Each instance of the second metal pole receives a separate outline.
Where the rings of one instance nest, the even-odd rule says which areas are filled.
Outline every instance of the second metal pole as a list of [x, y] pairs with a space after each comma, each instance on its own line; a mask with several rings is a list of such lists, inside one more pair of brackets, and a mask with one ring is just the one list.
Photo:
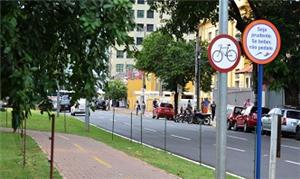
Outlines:
[[167, 118], [165, 118], [165, 122], [164, 131], [164, 149], [166, 152], [166, 144], [167, 140], [166, 142], [167, 138], [166, 136], [167, 134]]
[[130, 135], [131, 143], [132, 141], [132, 111], [131, 113], [131, 119], [130, 117], [131, 122]]
[[112, 128], [112, 141], [114, 138], [114, 126], [115, 112], [115, 108], [113, 108], [113, 115]]
[[143, 135], [142, 130], [142, 113], [140, 118], [141, 120], [141, 126], [140, 124], [141, 128], [141, 145], [143, 142], [143, 138], [142, 133]]
[[263, 74], [263, 65], [259, 64], [258, 67], [258, 98], [257, 115], [257, 123], [256, 138], [257, 142], [256, 149], [256, 179], [260, 179], [260, 175], [261, 153], [261, 125], [262, 107], [262, 92]]

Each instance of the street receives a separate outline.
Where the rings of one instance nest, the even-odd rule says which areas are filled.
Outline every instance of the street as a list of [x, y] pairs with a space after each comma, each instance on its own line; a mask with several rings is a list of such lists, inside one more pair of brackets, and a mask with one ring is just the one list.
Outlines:
[[[166, 149], [173, 153], [198, 162], [201, 157], [201, 162], [207, 165], [214, 167], [216, 162], [216, 132], [215, 127], [209, 126], [203, 126], [199, 127], [199, 125], [182, 123], [176, 123], [172, 121], [167, 121]], [[226, 171], [247, 178], [254, 178], [255, 174], [254, 167], [255, 136], [254, 133], [248, 133], [231, 131], [227, 131]], [[132, 138], [137, 141], [141, 141], [141, 134], [142, 136], [142, 142], [161, 149], [164, 149], [164, 139], [165, 119], [154, 119], [147, 117], [143, 117], [142, 121], [142, 135], [141, 132], [141, 120], [140, 116], [133, 115], [132, 126]], [[277, 160], [277, 168], [276, 175], [278, 179], [292, 179], [300, 177], [300, 143], [292, 138], [282, 138], [281, 145], [281, 158]], [[110, 131], [112, 130], [112, 111], [96, 111], [91, 113], [91, 118], [90, 120], [92, 124]], [[126, 114], [119, 114], [115, 113], [114, 132], [129, 138], [131, 133], [131, 126], [130, 115]], [[261, 178], [268, 178], [269, 152], [270, 140], [270, 136], [262, 136]], [[84, 120], [84, 116], [77, 116], [82, 120]], [[200, 129], [201, 131], [201, 139], [200, 136]]]

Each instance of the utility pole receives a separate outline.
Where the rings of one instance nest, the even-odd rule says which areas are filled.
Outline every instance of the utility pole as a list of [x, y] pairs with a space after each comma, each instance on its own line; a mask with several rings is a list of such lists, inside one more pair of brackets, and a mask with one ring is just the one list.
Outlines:
[[196, 99], [196, 110], [199, 111], [200, 111], [200, 64], [201, 52], [201, 48], [199, 48], [199, 32], [197, 28], [196, 37], [196, 41], [195, 58], [195, 89], [196, 95], [195, 93]]
[[[227, 96], [227, 73], [223, 73], [219, 72], [218, 75], [218, 98], [217, 119], [217, 131], [216, 144], [217, 150], [216, 148], [217, 155], [216, 153], [217, 158], [216, 173], [215, 178], [218, 179], [225, 179], [226, 177], [225, 165], [226, 163], [226, 116]], [[219, 0], [219, 30], [220, 34], [227, 34], [228, 30], [228, 0]]]

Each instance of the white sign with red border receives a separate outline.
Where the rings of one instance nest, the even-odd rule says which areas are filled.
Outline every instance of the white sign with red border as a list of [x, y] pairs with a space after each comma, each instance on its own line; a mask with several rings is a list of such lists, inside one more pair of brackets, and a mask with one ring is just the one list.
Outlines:
[[225, 73], [226, 73], [234, 69], [238, 64], [240, 59], [241, 53], [240, 47], [238, 43], [233, 37], [226, 34], [223, 34], [216, 36], [211, 42], [208, 48], [208, 56], [209, 62], [214, 69], [220, 72]]
[[281, 40], [280, 35], [276, 27], [270, 22], [266, 20], [256, 20], [252, 22], [246, 27], [246, 28], [243, 33], [243, 48], [245, 52], [245, 53], [250, 60], [258, 64], [264, 64], [269, 63], [275, 59], [278, 54], [280, 50], [281, 44]]

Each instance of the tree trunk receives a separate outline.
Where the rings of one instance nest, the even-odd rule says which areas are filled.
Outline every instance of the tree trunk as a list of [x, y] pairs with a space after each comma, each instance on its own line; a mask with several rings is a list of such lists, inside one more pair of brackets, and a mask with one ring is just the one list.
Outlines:
[[178, 113], [178, 92], [176, 89], [174, 97], [174, 110], [176, 116]]
[[293, 84], [294, 85], [289, 85], [289, 87], [288, 88], [284, 88], [285, 92], [285, 104], [287, 105], [296, 106], [300, 107], [299, 95], [300, 91], [297, 86]]

